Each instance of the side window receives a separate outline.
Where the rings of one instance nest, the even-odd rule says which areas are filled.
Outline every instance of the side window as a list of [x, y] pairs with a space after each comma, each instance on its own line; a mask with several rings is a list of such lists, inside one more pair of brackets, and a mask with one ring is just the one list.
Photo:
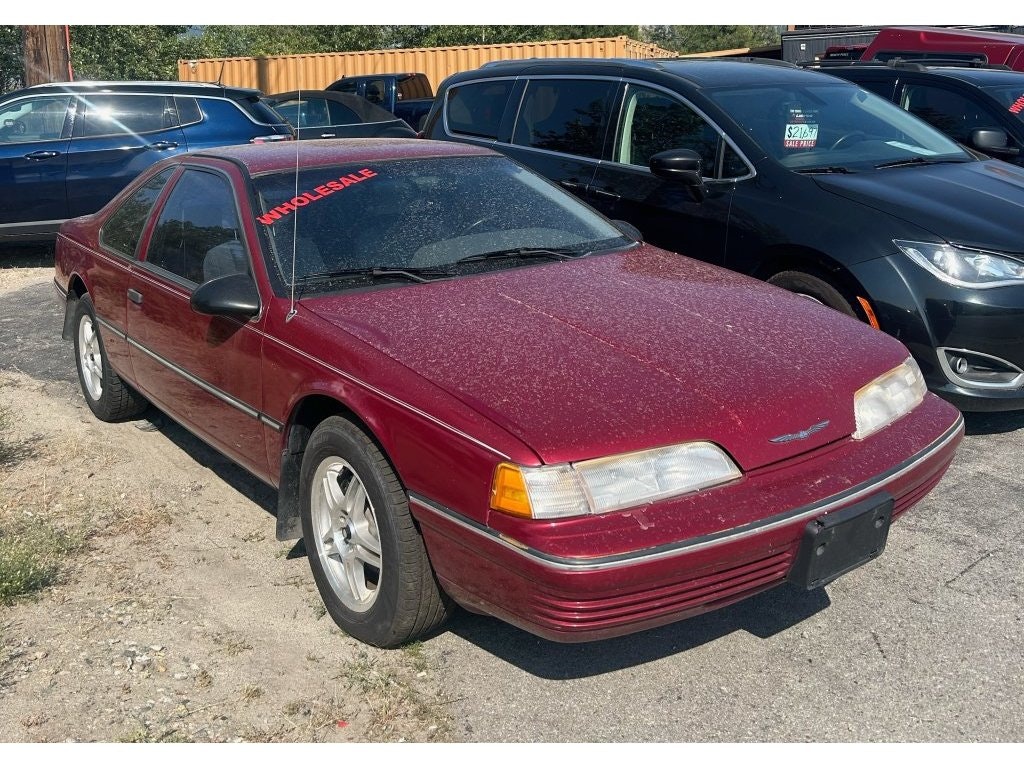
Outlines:
[[893, 96], [895, 81], [891, 79], [886, 80], [865, 80], [854, 83], [859, 87], [869, 91], [889, 101], [893, 101]]
[[745, 177], [750, 175], [752, 171], [735, 150], [727, 143], [725, 143], [723, 154], [723, 164], [721, 178], [726, 179], [732, 179]]
[[326, 100], [326, 104], [328, 112], [329, 125], [337, 125], [358, 124], [362, 122], [361, 118], [352, 110], [338, 102]]
[[74, 136], [79, 137], [88, 137], [152, 132], [175, 127], [178, 123], [173, 98], [159, 95], [99, 94], [80, 95], [80, 116], [76, 122]]
[[249, 260], [240, 238], [240, 228], [234, 199], [228, 179], [218, 174], [194, 169], [186, 169], [173, 188], [164, 205], [154, 230], [145, 261], [192, 283], [199, 283], [228, 274], [249, 273]]
[[510, 80], [471, 83], [466, 85], [454, 86], [447, 91], [446, 102], [446, 117], [449, 130], [454, 133], [492, 139], [497, 139], [500, 125], [508, 99], [514, 87], [514, 81]]
[[20, 100], [0, 110], [0, 143], [55, 140], [61, 138], [71, 99], [71, 96], [52, 96]]
[[174, 170], [167, 169], [152, 179], [119, 207], [107, 220], [100, 231], [99, 238], [101, 245], [127, 258], [135, 258], [135, 253], [145, 222], [156, 199]]
[[341, 83], [337, 88], [331, 89], [339, 92], [346, 93], [356, 93], [358, 84], [356, 80], [352, 80]]
[[179, 125], [185, 126], [200, 122], [203, 118], [196, 99], [191, 97], [174, 97], [174, 101], [178, 116]]
[[972, 131], [978, 128], [1002, 128], [999, 120], [984, 107], [973, 100], [958, 93], [936, 86], [908, 84], [904, 87], [901, 105], [906, 110], [928, 122], [957, 141], [970, 146]]
[[513, 135], [514, 144], [599, 159], [608, 122], [610, 104], [616, 85], [612, 81], [567, 80], [535, 80], [528, 83]]
[[327, 100], [320, 98], [316, 99], [303, 99], [299, 104], [299, 119], [303, 127], [323, 127], [329, 124], [327, 105]]
[[372, 103], [379, 105], [383, 105], [386, 97], [386, 82], [382, 79], [375, 79], [366, 81], [365, 90], [365, 98]]
[[645, 88], [629, 85], [623, 107], [621, 123], [617, 135], [614, 159], [619, 163], [647, 167], [651, 156], [667, 149], [691, 149], [701, 157], [704, 177], [715, 177], [718, 146], [720, 137], [717, 131], [689, 107], [664, 93]]

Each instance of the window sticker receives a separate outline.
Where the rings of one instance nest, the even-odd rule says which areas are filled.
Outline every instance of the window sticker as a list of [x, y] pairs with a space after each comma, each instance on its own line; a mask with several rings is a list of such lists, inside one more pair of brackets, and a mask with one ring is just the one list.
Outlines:
[[1024, 109], [1024, 94], [1013, 102], [1009, 108], [1009, 112], [1020, 115]]
[[313, 191], [306, 191], [279, 205], [269, 210], [263, 215], [257, 217], [258, 222], [268, 226], [300, 208], [322, 199], [355, 184], [360, 183], [378, 175], [375, 171], [365, 168], [356, 172], [342, 175], [335, 180], [330, 180], [321, 185], [316, 186]]
[[785, 128], [784, 147], [792, 149], [809, 149], [816, 147], [818, 134], [818, 121], [816, 112], [806, 111], [799, 108], [790, 108]]

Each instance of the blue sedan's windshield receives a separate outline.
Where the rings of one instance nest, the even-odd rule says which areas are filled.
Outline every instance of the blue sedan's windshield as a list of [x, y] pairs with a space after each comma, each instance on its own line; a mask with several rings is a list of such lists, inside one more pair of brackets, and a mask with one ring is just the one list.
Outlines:
[[826, 83], [819, 85], [782, 84], [752, 87], [734, 87], [712, 90], [708, 94], [766, 153], [786, 167], [795, 170], [818, 168], [861, 170], [906, 160], [923, 158], [930, 161], [967, 161], [973, 159], [953, 141], [926, 123], [874, 94], [845, 83]]

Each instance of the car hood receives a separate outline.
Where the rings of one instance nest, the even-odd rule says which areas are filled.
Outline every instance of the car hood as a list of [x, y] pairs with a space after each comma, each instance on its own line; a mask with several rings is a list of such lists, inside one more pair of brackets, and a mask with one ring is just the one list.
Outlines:
[[[898, 342], [832, 310], [747, 277], [643, 245], [634, 250], [447, 280], [302, 300], [306, 308], [441, 387], [524, 442], [546, 463], [573, 461], [695, 440], [710, 440], [724, 447], [747, 470], [793, 456], [851, 434], [854, 428], [853, 395], [857, 388], [903, 361], [908, 353]], [[771, 438], [799, 433], [825, 421], [827, 425], [804, 437], [772, 443]]]
[[1024, 169], [999, 161], [986, 161], [926, 166], [909, 166], [845, 175], [814, 176], [816, 183], [825, 190], [894, 216], [926, 230], [940, 240], [1011, 253], [1021, 252], [1021, 222], [1024, 218]]

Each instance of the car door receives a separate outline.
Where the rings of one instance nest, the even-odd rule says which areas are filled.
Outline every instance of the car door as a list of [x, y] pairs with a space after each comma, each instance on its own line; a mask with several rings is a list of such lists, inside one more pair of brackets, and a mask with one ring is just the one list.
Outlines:
[[[611, 218], [625, 220], [638, 227], [648, 242], [692, 257], [719, 264], [724, 260], [730, 205], [736, 178], [748, 175], [748, 170], [714, 125], [678, 96], [658, 88], [626, 82], [610, 160], [600, 164], [590, 184], [589, 202]], [[706, 194], [699, 200], [685, 184], [656, 177], [650, 170], [649, 161], [652, 155], [671, 149], [693, 150], [701, 157]]]
[[955, 140], [969, 147], [973, 147], [972, 134], [975, 129], [994, 129], [1007, 132], [1007, 151], [1003, 152], [989, 149], [980, 150], [997, 158], [1020, 164], [1024, 163], [1019, 142], [1010, 134], [1004, 118], [968, 91], [955, 86], [921, 81], [911, 76], [903, 79], [899, 92], [899, 103], [904, 109], [925, 120]]
[[511, 137], [511, 145], [501, 147], [502, 151], [582, 198], [587, 199], [590, 184], [601, 160], [613, 102], [618, 84], [618, 78], [557, 77], [534, 77], [526, 84]]
[[173, 97], [154, 94], [99, 93], [79, 96], [74, 129], [69, 149], [67, 171], [67, 188], [69, 215], [73, 217], [96, 212], [148, 166], [168, 156], [187, 149]]
[[31, 231], [35, 223], [54, 231], [58, 222], [69, 218], [65, 182], [69, 140], [71, 96], [67, 95], [28, 96], [6, 104], [0, 110], [0, 236], [14, 231]]
[[259, 476], [266, 477], [267, 459], [259, 417], [262, 398], [261, 373], [261, 318], [248, 321], [200, 314], [191, 309], [190, 298], [194, 289], [207, 280], [228, 274], [252, 274], [250, 254], [240, 223], [240, 205], [226, 172], [187, 165], [166, 195], [144, 249], [144, 256], [131, 275], [127, 320], [132, 362], [138, 385], [145, 395], [169, 414]]

